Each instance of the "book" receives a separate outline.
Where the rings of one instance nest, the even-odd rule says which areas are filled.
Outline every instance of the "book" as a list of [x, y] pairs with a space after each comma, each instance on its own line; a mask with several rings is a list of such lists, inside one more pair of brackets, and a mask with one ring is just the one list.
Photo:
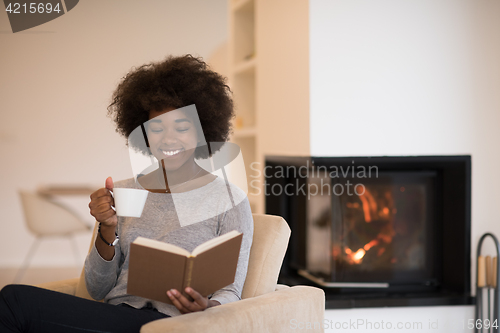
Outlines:
[[186, 287], [190, 287], [205, 297], [234, 282], [242, 239], [242, 233], [235, 230], [210, 240], [198, 246], [191, 252], [174, 245], [142, 237], [138, 237], [131, 243], [127, 289], [127, 293], [133, 295], [166, 303], [172, 304], [166, 292], [171, 289], [176, 289], [189, 299], [193, 300], [184, 291]]

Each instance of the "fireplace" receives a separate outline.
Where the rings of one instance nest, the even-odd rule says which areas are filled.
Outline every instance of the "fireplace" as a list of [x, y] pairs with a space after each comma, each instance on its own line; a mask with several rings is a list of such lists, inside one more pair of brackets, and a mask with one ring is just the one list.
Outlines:
[[288, 284], [307, 284], [323, 287], [327, 296], [327, 307], [334, 308], [378, 306], [470, 304], [474, 301], [470, 295], [470, 207], [471, 161], [470, 156], [356, 157], [289, 157], [271, 156], [266, 158], [265, 178], [266, 213], [284, 216], [293, 231], [280, 276], [280, 282]]

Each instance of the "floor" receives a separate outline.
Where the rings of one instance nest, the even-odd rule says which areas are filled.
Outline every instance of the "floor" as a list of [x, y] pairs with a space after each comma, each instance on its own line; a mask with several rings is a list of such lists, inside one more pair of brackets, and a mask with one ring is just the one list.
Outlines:
[[[21, 284], [36, 285], [41, 283], [50, 282], [67, 279], [79, 277], [82, 269], [82, 267], [34, 267], [27, 270], [21, 280], [17, 283]], [[18, 270], [17, 268], [0, 268], [0, 289], [4, 287], [5, 285], [13, 283]]]

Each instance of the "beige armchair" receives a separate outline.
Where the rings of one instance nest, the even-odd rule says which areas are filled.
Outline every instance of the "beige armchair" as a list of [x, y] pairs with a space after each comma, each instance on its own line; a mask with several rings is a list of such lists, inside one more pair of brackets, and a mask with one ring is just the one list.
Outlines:
[[[141, 333], [178, 332], [202, 332], [206, 333], [237, 332], [286, 332], [295, 331], [300, 327], [315, 327], [306, 331], [323, 332], [322, 326], [324, 317], [325, 303], [325, 296], [323, 290], [314, 287], [304, 286], [289, 287], [284, 285], [277, 285], [277, 280], [290, 235], [290, 229], [284, 219], [277, 216], [254, 214], [254, 236], [251, 251], [247, 276], [242, 294], [242, 300], [207, 309], [206, 311], [182, 315], [150, 322], [141, 328]], [[80, 278], [73, 279], [39, 285], [41, 287], [85, 298], [92, 299], [86, 289], [82, 271]], [[94, 230], [92, 245], [96, 235], [96, 230]]]

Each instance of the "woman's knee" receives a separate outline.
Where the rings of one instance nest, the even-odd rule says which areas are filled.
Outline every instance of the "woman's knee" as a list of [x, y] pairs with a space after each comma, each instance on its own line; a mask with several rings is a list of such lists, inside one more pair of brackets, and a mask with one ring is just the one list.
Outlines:
[[29, 292], [29, 289], [33, 288], [32, 286], [15, 284], [11, 284], [3, 287], [0, 291], [1, 298], [11, 298], [17, 295], [22, 294]]
[[0, 291], [0, 298], [1, 300], [8, 299], [12, 298], [15, 294], [16, 296], [17, 290], [18, 290], [20, 285], [16, 285], [12, 284], [11, 285], [7, 285], [3, 287]]
[[33, 286], [16, 284], [12, 284], [4, 287], [0, 290], [0, 307], [4, 307], [7, 306], [12, 309], [15, 308], [20, 307], [31, 299], [34, 295], [34, 289], [39, 289]]
[[0, 331], [4, 332], [16, 332], [18, 327], [17, 328], [18, 321], [16, 318], [16, 313], [20, 313], [18, 305], [19, 301], [18, 294], [19, 290], [23, 288], [18, 285], [7, 285], [0, 290]]

